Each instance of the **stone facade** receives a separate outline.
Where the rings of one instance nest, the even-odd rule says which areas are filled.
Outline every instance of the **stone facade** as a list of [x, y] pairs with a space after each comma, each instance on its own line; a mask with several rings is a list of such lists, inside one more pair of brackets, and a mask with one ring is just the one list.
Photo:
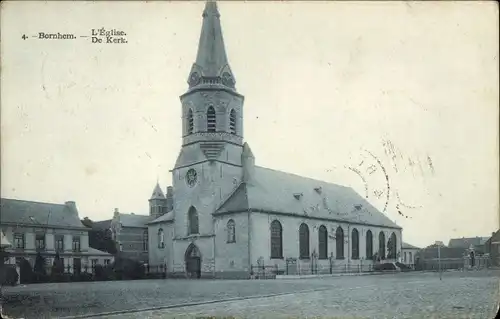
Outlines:
[[[148, 239], [149, 235], [146, 223], [156, 217], [156, 208], [153, 204], [150, 208], [154, 215], [143, 215], [132, 213], [120, 213], [118, 208], [115, 209], [112, 219], [94, 222], [92, 226], [94, 230], [102, 230], [111, 232], [111, 237], [115, 240], [119, 256], [122, 257], [136, 260], [144, 263], [148, 262]], [[150, 205], [152, 202], [150, 199]]]
[[402, 247], [402, 256], [401, 260], [404, 264], [411, 265], [411, 266], [415, 264], [415, 260], [416, 256], [420, 249], [419, 248], [403, 242]]

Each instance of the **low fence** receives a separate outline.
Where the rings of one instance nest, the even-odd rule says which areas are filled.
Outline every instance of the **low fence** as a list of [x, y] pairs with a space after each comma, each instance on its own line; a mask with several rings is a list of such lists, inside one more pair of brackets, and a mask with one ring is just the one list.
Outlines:
[[167, 278], [167, 269], [166, 265], [161, 264], [159, 265], [152, 265], [146, 264], [145, 267], [145, 274], [147, 278]]
[[335, 260], [328, 260], [327, 263], [307, 260], [301, 260], [293, 258], [289, 258], [285, 260], [285, 266], [280, 268], [277, 264], [273, 265], [267, 265], [261, 264], [255, 265], [251, 265], [251, 270], [250, 277], [253, 279], [272, 279], [276, 278], [276, 275], [312, 275], [348, 273], [354, 273], [371, 272], [374, 270], [373, 263], [360, 260], [359, 264], [335, 264]]

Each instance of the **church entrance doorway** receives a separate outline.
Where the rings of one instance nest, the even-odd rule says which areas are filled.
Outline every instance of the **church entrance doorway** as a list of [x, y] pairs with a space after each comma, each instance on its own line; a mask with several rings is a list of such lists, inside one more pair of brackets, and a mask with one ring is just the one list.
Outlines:
[[189, 279], [190, 278], [198, 278], [198, 280], [201, 276], [201, 255], [199, 250], [197, 246], [193, 244], [190, 244], [187, 249], [185, 255], [186, 273]]

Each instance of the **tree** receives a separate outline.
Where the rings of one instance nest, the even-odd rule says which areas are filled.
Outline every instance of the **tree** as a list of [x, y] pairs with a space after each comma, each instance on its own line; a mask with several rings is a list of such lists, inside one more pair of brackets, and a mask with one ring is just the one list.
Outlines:
[[82, 221], [81, 219], [82, 224], [87, 227], [90, 228], [94, 227], [93, 226], [93, 221], [87, 217], [85, 217]]
[[37, 281], [42, 281], [43, 279], [46, 275], [46, 270], [45, 266], [46, 262], [45, 258], [39, 253], [37, 253], [34, 268], [34, 272]]
[[52, 267], [52, 271], [51, 273], [55, 275], [63, 274], [64, 272], [64, 263], [62, 259], [60, 257], [59, 253], [57, 252], [55, 256], [54, 261]]
[[112, 238], [111, 232], [107, 229], [105, 230], [93, 230], [89, 232], [89, 246], [96, 249], [107, 252], [111, 254], [117, 254], [116, 242]]

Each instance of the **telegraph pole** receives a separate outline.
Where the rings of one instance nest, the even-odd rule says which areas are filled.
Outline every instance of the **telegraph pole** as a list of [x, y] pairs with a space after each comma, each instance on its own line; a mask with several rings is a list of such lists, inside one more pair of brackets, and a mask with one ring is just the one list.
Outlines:
[[439, 279], [442, 280], [441, 266], [441, 262], [440, 257], [441, 259], [440, 252], [440, 248], [442, 244], [442, 242], [438, 241], [436, 241], [436, 243], [438, 250], [438, 265]]

